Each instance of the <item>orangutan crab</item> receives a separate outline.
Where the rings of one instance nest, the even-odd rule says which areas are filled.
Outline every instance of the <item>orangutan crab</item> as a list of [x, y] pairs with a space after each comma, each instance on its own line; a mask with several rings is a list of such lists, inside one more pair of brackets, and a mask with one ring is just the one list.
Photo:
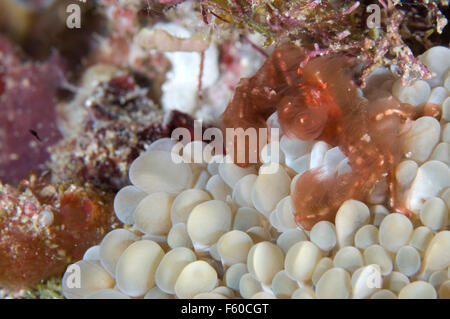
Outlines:
[[394, 169], [402, 155], [400, 126], [403, 122], [415, 116], [412, 106], [400, 103], [391, 96], [383, 95], [378, 99], [369, 101], [360, 95], [352, 78], [352, 70], [356, 60], [342, 55], [334, 55], [312, 58], [302, 68], [300, 64], [308, 58], [304, 50], [294, 45], [285, 44], [277, 48], [253, 77], [241, 80], [233, 99], [221, 117], [226, 128], [267, 128], [266, 120], [276, 110], [283, 134], [303, 140], [322, 140], [333, 146], [338, 146], [347, 157], [351, 171], [346, 173], [327, 175], [320, 168], [312, 169], [300, 175], [291, 194], [296, 223], [309, 230], [317, 222], [323, 220], [333, 221], [337, 210], [344, 201], [350, 199], [362, 200], [378, 181], [386, 177], [390, 195], [389, 205], [395, 210], [410, 215], [398, 202], [394, 180]]

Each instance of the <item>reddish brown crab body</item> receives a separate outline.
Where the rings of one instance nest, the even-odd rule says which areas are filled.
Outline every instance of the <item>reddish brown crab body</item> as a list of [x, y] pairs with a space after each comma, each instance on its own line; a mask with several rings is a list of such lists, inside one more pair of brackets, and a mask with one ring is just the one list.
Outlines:
[[[311, 169], [298, 177], [291, 197], [297, 223], [306, 229], [311, 229], [314, 224], [321, 220], [333, 221], [337, 210], [344, 201], [350, 199], [363, 200], [376, 183], [386, 180], [391, 194], [390, 205], [395, 209], [400, 209], [395, 199], [395, 192], [392, 172], [401, 155], [399, 127], [402, 121], [412, 115], [410, 106], [398, 103], [393, 97], [385, 97], [372, 101], [368, 101], [360, 96], [351, 74], [355, 61], [345, 56], [325, 56], [311, 59], [303, 68], [298, 67], [306, 56], [303, 50], [293, 45], [283, 45], [275, 50], [262, 67], [252, 78], [243, 80], [234, 97], [223, 116], [224, 127], [261, 128], [266, 126], [266, 119], [276, 110], [283, 134], [304, 140], [322, 140], [333, 146], [338, 146], [347, 157], [351, 171], [340, 174], [336, 173], [326, 175], [321, 168]], [[258, 152], [258, 150], [247, 150], [247, 152]]]

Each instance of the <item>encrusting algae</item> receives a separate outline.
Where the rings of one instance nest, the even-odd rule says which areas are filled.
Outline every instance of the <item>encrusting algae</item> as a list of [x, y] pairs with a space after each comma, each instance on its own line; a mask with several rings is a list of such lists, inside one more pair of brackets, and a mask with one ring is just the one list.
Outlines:
[[1, 209], [0, 224], [1, 228], [0, 255], [0, 285], [8, 287], [13, 291], [39, 283], [42, 278], [48, 278], [60, 274], [65, 268], [67, 264], [82, 257], [86, 249], [99, 240], [119, 222], [111, 212], [112, 203], [110, 195], [95, 189], [87, 184], [83, 187], [72, 185], [57, 185], [49, 183], [31, 176], [29, 180], [25, 181], [17, 188], [0, 184], [0, 199]]

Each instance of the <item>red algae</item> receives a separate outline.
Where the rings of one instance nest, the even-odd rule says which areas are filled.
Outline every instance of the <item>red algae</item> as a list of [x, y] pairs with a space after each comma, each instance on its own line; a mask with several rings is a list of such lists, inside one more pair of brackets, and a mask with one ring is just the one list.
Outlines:
[[[15, 184], [32, 170], [38, 170], [40, 165], [50, 158], [46, 148], [59, 140], [61, 136], [56, 123], [57, 117], [55, 97], [57, 89], [63, 80], [61, 61], [58, 55], [53, 55], [46, 63], [22, 63], [13, 48], [6, 39], [0, 37], [0, 145], [1, 149], [0, 158], [0, 179], [4, 182]], [[37, 133], [39, 138], [30, 134], [30, 130]]]
[[56, 275], [60, 275], [69, 263], [81, 259], [85, 251], [91, 246], [99, 243], [106, 232], [111, 230], [118, 223], [114, 216], [112, 208], [112, 195], [100, 191], [86, 184], [82, 187], [73, 185], [54, 185], [39, 181], [33, 174], [29, 180], [23, 181], [18, 188], [0, 184], [0, 285], [12, 291], [32, 285]]
[[[327, 55], [307, 60], [304, 50], [293, 45], [283, 45], [276, 49], [257, 73], [251, 78], [242, 80], [230, 104], [222, 116], [224, 127], [241, 128], [246, 129], [250, 127], [259, 128], [267, 127], [266, 120], [273, 112], [277, 112], [282, 131], [288, 136], [305, 140], [320, 140], [337, 147], [347, 156], [351, 172], [329, 174], [320, 167], [306, 172], [298, 177], [292, 195], [292, 201], [296, 222], [304, 228], [309, 230], [317, 221], [326, 220], [333, 222], [337, 210], [344, 201], [350, 199], [363, 200], [374, 186], [381, 181], [387, 181], [390, 193], [390, 206], [395, 210], [408, 214], [397, 201], [394, 185], [394, 169], [402, 154], [400, 126], [406, 121], [416, 116], [411, 106], [400, 103], [390, 96], [381, 93], [379, 98], [370, 101], [361, 97], [353, 80], [352, 68], [357, 64], [356, 59], [341, 55]], [[227, 147], [235, 147], [234, 141], [227, 141]], [[258, 149], [245, 151], [259, 153]]]

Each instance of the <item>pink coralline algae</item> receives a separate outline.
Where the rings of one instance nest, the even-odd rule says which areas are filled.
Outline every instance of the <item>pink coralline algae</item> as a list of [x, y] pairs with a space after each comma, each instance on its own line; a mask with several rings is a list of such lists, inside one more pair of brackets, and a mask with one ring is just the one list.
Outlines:
[[56, 123], [57, 118], [55, 96], [58, 88], [63, 80], [61, 60], [56, 54], [52, 54], [48, 61], [43, 63], [22, 62], [12, 46], [6, 39], [0, 37], [0, 167], [0, 181], [15, 184], [32, 170], [39, 170], [40, 166], [50, 157], [46, 148], [59, 140], [61, 136]]

